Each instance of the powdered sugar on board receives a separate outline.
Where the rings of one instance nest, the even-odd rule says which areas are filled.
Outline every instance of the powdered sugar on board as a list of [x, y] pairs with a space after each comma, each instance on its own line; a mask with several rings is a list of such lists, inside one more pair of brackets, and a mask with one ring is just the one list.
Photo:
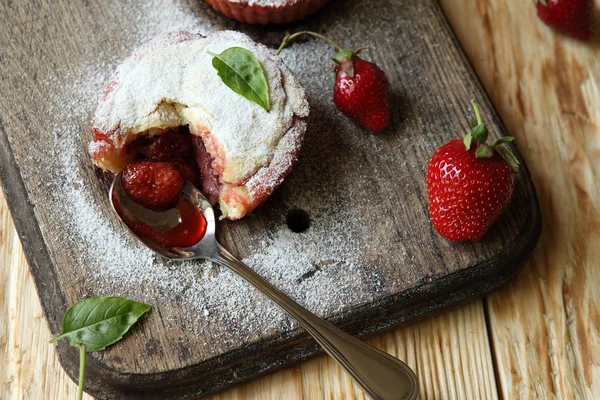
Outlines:
[[[54, 212], [41, 216], [60, 228], [61, 236], [45, 237], [60, 280], [84, 267], [86, 272], [77, 278], [79, 296], [70, 291], [66, 300], [70, 305], [85, 295], [122, 295], [151, 304], [154, 311], [140, 329], [146, 331], [168, 330], [161, 344], [167, 350], [179, 345], [170, 341], [184, 340], [197, 347], [193, 339], [201, 334], [208, 339], [201, 344], [203, 354], [222, 354], [227, 350], [241, 347], [268, 331], [277, 335], [296, 326], [280, 309], [227, 270], [204, 262], [171, 262], [159, 258], [131, 237], [113, 214], [86, 150], [90, 137], [90, 117], [104, 86], [118, 63], [135, 48], [156, 36], [179, 30], [209, 34], [215, 30], [209, 19], [182, 12], [177, 4], [161, 0], [131, 4], [126, 2], [111, 4], [105, 12], [135, 16], [129, 32], [119, 32], [127, 38], [115, 49], [107, 42], [106, 54], [81, 53], [81, 60], [73, 60], [71, 69], [52, 72], [41, 83], [49, 94], [47, 114], [52, 129], [40, 134], [38, 146], [32, 147], [31, 153], [20, 157], [32, 157], [37, 163], [23, 163], [22, 173], [33, 203], [47, 203]], [[345, 119], [335, 119], [330, 96], [330, 80], [322, 78], [327, 70], [318, 54], [327, 56], [319, 42], [295, 44], [294, 51], [284, 51], [284, 59], [309, 91], [309, 97], [316, 115], [310, 120], [304, 146], [296, 167], [274, 196], [256, 211], [266, 223], [258, 232], [250, 229], [253, 216], [238, 222], [220, 223], [219, 229], [254, 237], [254, 246], [241, 255], [244, 261], [269, 281], [318, 315], [330, 316], [347, 311], [383, 297], [394, 288], [411, 285], [409, 281], [399, 282], [384, 269], [397, 267], [377, 265], [380, 251], [394, 251], [398, 263], [415, 264], [395, 235], [392, 221], [370, 212], [368, 205], [373, 176], [385, 176], [385, 171], [365, 169], [365, 153], [359, 153], [373, 138], [367, 135], [345, 136], [339, 124], [352, 124]], [[287, 210], [305, 210], [311, 218], [309, 229], [301, 233], [291, 232], [285, 221]], [[134, 364], [138, 371], [144, 372], [143, 364]], [[361, 208], [357, 208], [356, 197], [361, 197]], [[190, 357], [190, 365], [198, 360]], [[396, 185], [403, 185], [399, 176]]]

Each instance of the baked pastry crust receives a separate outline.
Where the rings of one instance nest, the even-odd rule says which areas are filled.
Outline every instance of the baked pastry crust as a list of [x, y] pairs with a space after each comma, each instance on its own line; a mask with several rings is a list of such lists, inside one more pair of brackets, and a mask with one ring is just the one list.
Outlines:
[[331, 0], [206, 0], [215, 10], [229, 17], [245, 23], [256, 24], [287, 23], [302, 19], [316, 12]]
[[[283, 180], [296, 160], [303, 140], [309, 108], [304, 90], [284, 63], [270, 50], [238, 32], [222, 31], [207, 37], [182, 31], [159, 38], [141, 47], [120, 65], [108, 83], [100, 99], [92, 122], [94, 138], [89, 147], [93, 162], [102, 169], [117, 173], [136, 158], [135, 141], [142, 137], [160, 135], [176, 127], [187, 125], [196, 142], [196, 157], [203, 176], [203, 188], [211, 200], [219, 203], [224, 218], [239, 219], [263, 202]], [[243, 47], [253, 52], [263, 67], [269, 87], [271, 107], [269, 112], [226, 87], [212, 66], [212, 56], [206, 52], [219, 53], [232, 46]]]

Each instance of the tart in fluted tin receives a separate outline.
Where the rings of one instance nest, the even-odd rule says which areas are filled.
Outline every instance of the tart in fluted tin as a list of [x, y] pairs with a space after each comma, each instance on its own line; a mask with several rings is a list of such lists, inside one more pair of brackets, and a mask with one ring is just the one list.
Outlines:
[[245, 23], [256, 24], [286, 23], [302, 19], [314, 13], [323, 7], [329, 0], [206, 0], [213, 8], [229, 17]]

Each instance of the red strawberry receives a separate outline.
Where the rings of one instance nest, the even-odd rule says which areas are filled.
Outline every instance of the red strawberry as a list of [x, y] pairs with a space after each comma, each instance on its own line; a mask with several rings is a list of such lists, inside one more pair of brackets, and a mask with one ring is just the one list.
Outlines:
[[594, 28], [594, 0], [538, 0], [536, 5], [539, 18], [548, 25], [555, 29], [576, 39], [583, 40], [587, 40], [592, 36]]
[[390, 118], [389, 95], [389, 84], [384, 72], [375, 64], [364, 60], [358, 57], [363, 47], [354, 51], [342, 48], [339, 44], [324, 36], [314, 32], [304, 31], [291, 35], [287, 34], [278, 50], [278, 54], [291, 40], [302, 34], [308, 34], [326, 40], [336, 48], [337, 52], [333, 59], [336, 76], [333, 100], [340, 111], [365, 128], [377, 133], [387, 127]]
[[477, 122], [473, 122], [471, 132], [462, 140], [453, 140], [438, 148], [430, 160], [427, 172], [427, 185], [429, 197], [429, 213], [433, 226], [439, 234], [452, 241], [476, 241], [481, 238], [509, 204], [513, 190], [514, 181], [513, 172], [518, 167], [518, 162], [514, 155], [501, 144], [513, 141], [513, 137], [506, 137], [498, 140], [491, 146], [485, 143], [489, 133], [482, 122], [479, 109], [476, 103], [472, 101], [477, 117]]
[[140, 154], [152, 161], [166, 161], [178, 158], [189, 158], [193, 156], [193, 151], [191, 139], [191, 135], [188, 133], [183, 133], [178, 130], [172, 130], [163, 134], [151, 137], [140, 147]]
[[390, 117], [388, 82], [383, 71], [376, 65], [361, 59], [354, 54], [348, 59], [339, 60], [340, 65], [337, 69], [336, 80], [334, 87], [334, 102], [340, 111], [370, 131], [377, 132], [382, 130], [388, 125]]
[[183, 186], [185, 182], [183, 178], [176, 168], [169, 163], [163, 162], [140, 161], [128, 165], [124, 170], [122, 176], [123, 187], [130, 198], [145, 207], [156, 210], [163, 210], [176, 205], [179, 200]]

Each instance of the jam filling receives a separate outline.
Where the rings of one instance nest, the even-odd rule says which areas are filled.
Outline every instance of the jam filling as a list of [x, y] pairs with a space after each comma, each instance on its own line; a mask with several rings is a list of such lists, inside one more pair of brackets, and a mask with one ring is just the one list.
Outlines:
[[192, 137], [187, 127], [182, 127], [139, 139], [129, 145], [129, 151], [133, 153], [135, 160], [124, 169], [121, 183], [126, 194], [135, 203], [147, 210], [147, 214], [176, 211], [178, 217], [176, 224], [149, 225], [118, 210], [128, 225], [137, 235], [154, 241], [168, 247], [189, 247], [199, 242], [206, 232], [206, 221], [200, 210], [181, 195], [184, 180], [189, 180], [195, 187], [208, 189], [209, 201], [214, 204], [218, 194], [217, 179], [212, 172], [210, 155], [205, 150], [201, 139]]
[[168, 248], [177, 247], [183, 248], [192, 246], [200, 242], [206, 233], [207, 223], [200, 209], [185, 198], [181, 198], [175, 207], [178, 215], [178, 223], [175, 227], [161, 226], [151, 226], [144, 223], [138, 219], [123, 215], [130, 229], [139, 236], [148, 239], [152, 240]]

